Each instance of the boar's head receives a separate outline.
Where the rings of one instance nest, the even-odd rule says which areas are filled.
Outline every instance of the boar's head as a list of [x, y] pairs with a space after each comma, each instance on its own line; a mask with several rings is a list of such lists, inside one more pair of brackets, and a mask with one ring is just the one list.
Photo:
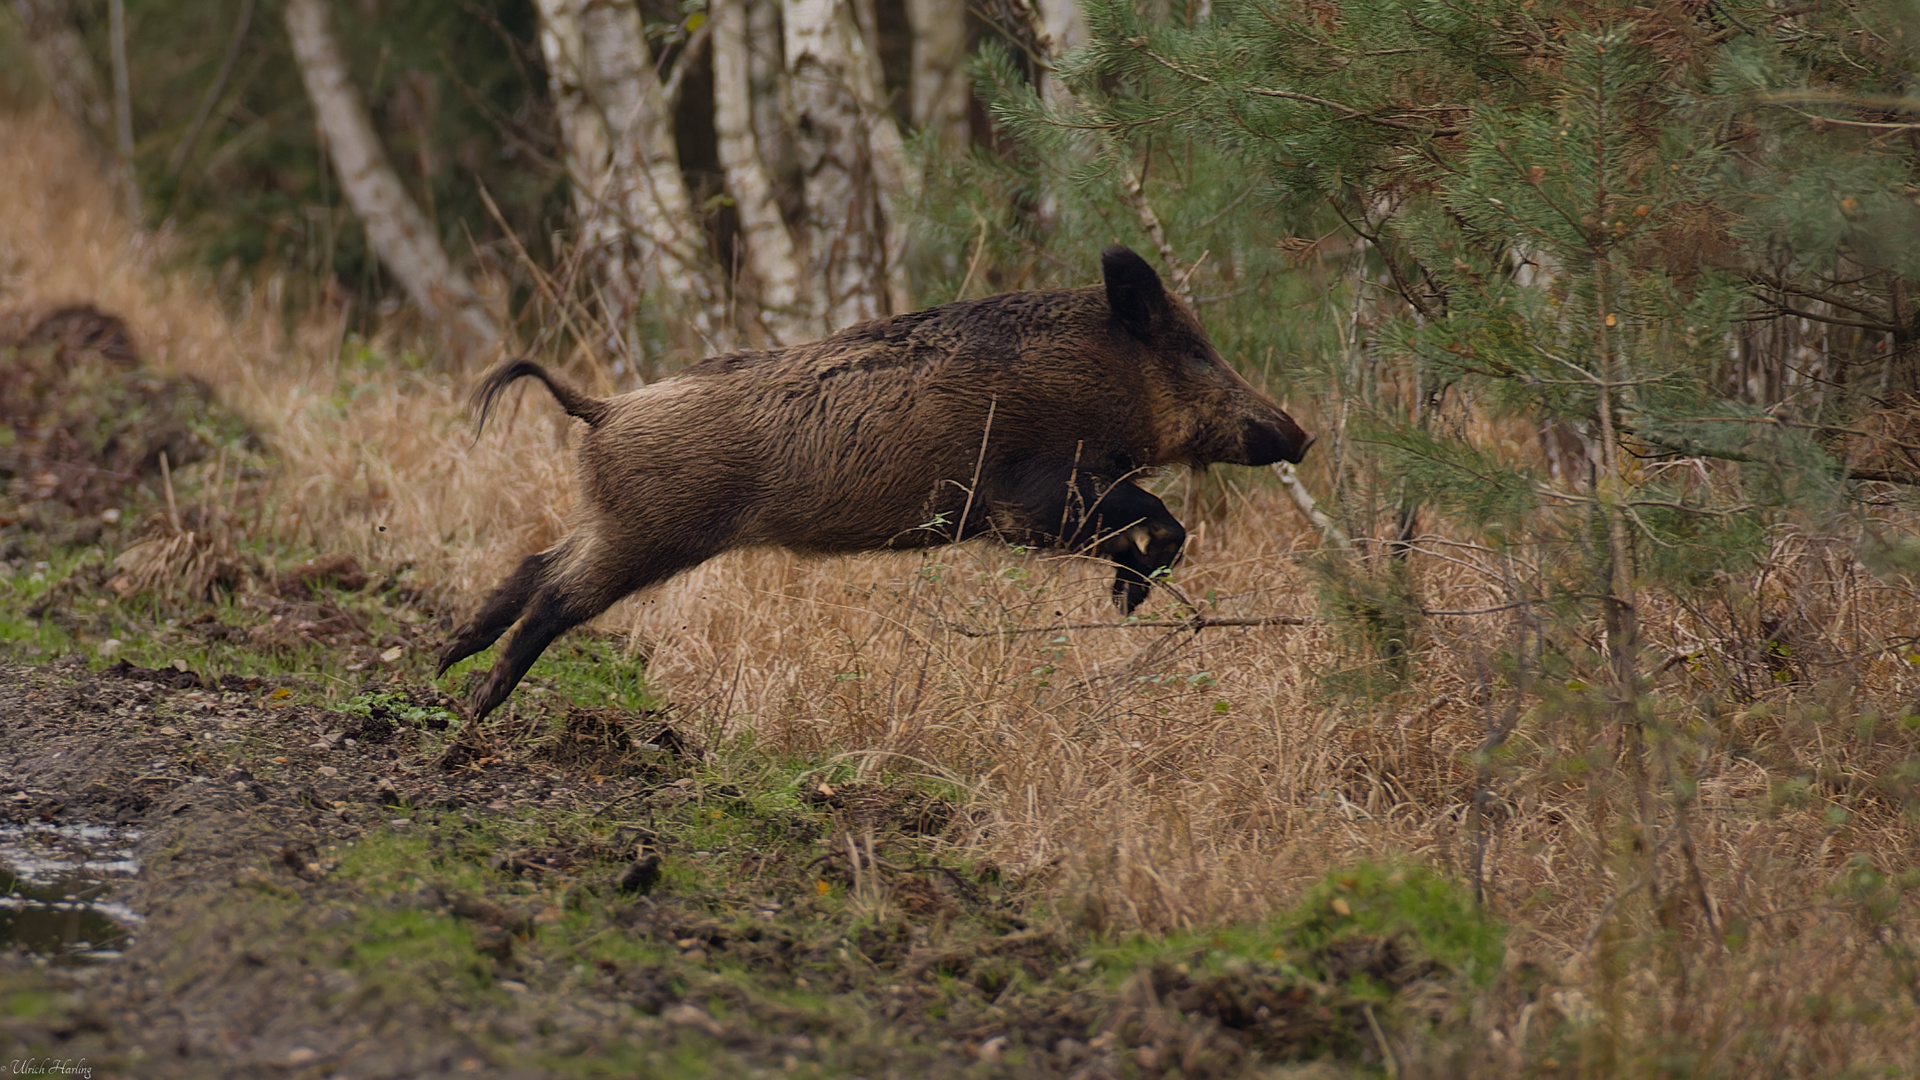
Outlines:
[[1103, 274], [1107, 300], [1122, 348], [1137, 350], [1134, 360], [1141, 370], [1158, 443], [1155, 464], [1185, 463], [1201, 467], [1214, 462], [1255, 466], [1301, 461], [1313, 439], [1277, 404], [1253, 387], [1224, 361], [1194, 314], [1167, 290], [1155, 270], [1132, 250], [1115, 245], [1103, 253]]

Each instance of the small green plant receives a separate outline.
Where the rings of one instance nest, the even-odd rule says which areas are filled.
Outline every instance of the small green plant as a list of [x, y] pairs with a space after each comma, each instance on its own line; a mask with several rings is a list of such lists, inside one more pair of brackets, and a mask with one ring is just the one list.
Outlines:
[[442, 730], [458, 729], [460, 719], [449, 711], [436, 705], [425, 705], [414, 702], [405, 690], [363, 692], [334, 707], [335, 711], [371, 720], [382, 720], [419, 729]]

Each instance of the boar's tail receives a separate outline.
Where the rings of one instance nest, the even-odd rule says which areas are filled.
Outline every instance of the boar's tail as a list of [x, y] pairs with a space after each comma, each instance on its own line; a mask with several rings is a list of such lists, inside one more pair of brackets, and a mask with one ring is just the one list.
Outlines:
[[567, 413], [584, 420], [591, 426], [596, 426], [606, 418], [607, 401], [585, 395], [550, 373], [540, 365], [526, 359], [515, 359], [500, 365], [486, 375], [471, 393], [477, 409], [476, 436], [484, 425], [487, 417], [501, 393], [513, 382], [523, 377], [531, 376], [540, 380]]

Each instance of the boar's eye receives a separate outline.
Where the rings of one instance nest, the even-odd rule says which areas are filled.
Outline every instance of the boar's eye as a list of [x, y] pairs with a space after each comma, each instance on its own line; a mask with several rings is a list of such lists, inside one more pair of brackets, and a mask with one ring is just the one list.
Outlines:
[[1196, 372], [1201, 372], [1209, 370], [1213, 367], [1213, 357], [1204, 350], [1196, 350], [1187, 354], [1186, 364], [1189, 369]]

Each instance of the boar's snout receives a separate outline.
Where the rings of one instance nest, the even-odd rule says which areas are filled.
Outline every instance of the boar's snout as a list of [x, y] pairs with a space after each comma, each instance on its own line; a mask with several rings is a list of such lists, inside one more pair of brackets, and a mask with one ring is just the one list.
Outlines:
[[1256, 466], [1270, 465], [1282, 461], [1296, 464], [1302, 461], [1308, 449], [1314, 441], [1314, 437], [1303, 430], [1285, 413], [1270, 417], [1248, 419], [1243, 424], [1242, 437], [1246, 455], [1245, 464]]

